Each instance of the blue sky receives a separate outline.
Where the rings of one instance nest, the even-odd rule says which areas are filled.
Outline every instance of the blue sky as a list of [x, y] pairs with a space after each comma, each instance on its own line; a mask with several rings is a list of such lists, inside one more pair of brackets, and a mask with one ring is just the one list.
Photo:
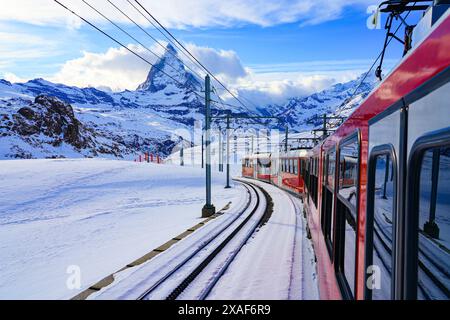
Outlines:
[[[175, 0], [166, 0], [171, 5], [168, 9], [159, 1], [144, 1], [179, 39], [188, 44], [212, 70], [225, 70], [220, 76], [237, 90], [254, 91], [264, 94], [271, 90], [273, 95], [283, 99], [286, 95], [318, 90], [335, 82], [349, 80], [366, 70], [381, 50], [385, 34], [384, 30], [370, 30], [366, 24], [368, 17], [367, 6], [378, 1], [355, 0], [339, 1], [324, 1], [320, 7], [314, 7], [309, 0], [288, 1], [280, 6], [273, 6], [266, 10], [257, 8], [266, 2], [267, 7], [272, 2], [250, 1], [243, 6], [239, 1], [230, 1], [228, 6], [216, 7], [223, 13], [219, 16], [208, 11], [213, 5], [218, 6], [215, 1], [185, 0], [192, 5], [176, 10], [183, 5]], [[111, 76], [123, 79], [114, 90], [131, 89], [144, 78], [149, 68], [130, 56], [126, 61], [123, 51], [111, 52], [119, 47], [109, 39], [73, 17], [49, 0], [17, 0], [0, 18], [0, 76], [17, 81], [40, 77], [59, 82], [81, 86], [111, 87]], [[139, 30], [122, 20], [105, 0], [89, 1], [148, 46], [154, 48], [154, 43]], [[80, 3], [64, 1], [127, 45], [133, 42]], [[401, 54], [401, 45], [393, 44], [387, 54], [386, 70], [392, 67]], [[25, 5], [30, 14], [16, 17], [12, 13], [25, 9]], [[164, 39], [156, 30], [146, 29], [159, 39]], [[120, 63], [113, 63], [116, 55], [121, 55]], [[127, 4], [124, 0], [115, 0], [125, 8]], [[192, 10], [191, 19], [182, 11]], [[86, 68], [94, 69], [101, 67], [92, 75], [93, 70], [82, 70]], [[207, 13], [195, 17], [197, 11]]]

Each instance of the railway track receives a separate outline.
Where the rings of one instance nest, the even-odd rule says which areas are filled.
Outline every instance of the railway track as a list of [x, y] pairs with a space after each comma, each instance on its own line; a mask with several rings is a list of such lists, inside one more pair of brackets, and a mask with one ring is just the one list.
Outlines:
[[162, 299], [172, 300], [180, 297], [201, 300], [206, 299], [229, 266], [233, 262], [240, 250], [252, 236], [258, 228], [267, 221], [270, 216], [270, 197], [259, 187], [247, 182], [239, 181], [247, 190], [249, 198], [246, 204], [239, 214], [200, 246], [168, 271], [137, 297], [138, 300]]

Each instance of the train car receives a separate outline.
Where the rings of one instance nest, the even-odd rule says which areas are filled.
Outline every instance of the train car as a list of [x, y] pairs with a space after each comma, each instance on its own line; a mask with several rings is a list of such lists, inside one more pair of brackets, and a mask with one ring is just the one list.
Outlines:
[[242, 158], [242, 177], [252, 178], [268, 182], [271, 182], [272, 176], [271, 170], [272, 166], [272, 161], [270, 153], [257, 153], [252, 155], [248, 155]]
[[307, 154], [308, 154], [307, 150], [302, 149], [300, 150], [294, 150], [279, 154], [279, 172], [275, 184], [283, 188], [295, 193], [300, 194], [304, 194], [304, 181], [302, 173], [303, 169], [306, 164]]
[[450, 299], [450, 293], [450, 166], [450, 18], [448, 9], [438, 20], [427, 16], [434, 13], [432, 8], [423, 16], [430, 25], [426, 36], [419, 40], [403, 59], [337, 130], [311, 151], [304, 174], [306, 185], [305, 208], [317, 260], [320, 295], [322, 299]]
[[246, 156], [242, 158], [242, 176], [248, 178], [255, 178], [254, 159], [254, 158], [250, 156]]
[[272, 163], [271, 158], [271, 154], [269, 153], [261, 153], [256, 155], [255, 163], [256, 167], [256, 179], [268, 182], [272, 181], [271, 169]]

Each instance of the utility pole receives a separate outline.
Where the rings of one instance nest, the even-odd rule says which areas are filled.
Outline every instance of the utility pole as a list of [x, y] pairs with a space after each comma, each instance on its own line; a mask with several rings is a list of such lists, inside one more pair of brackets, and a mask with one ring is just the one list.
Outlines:
[[204, 136], [202, 133], [201, 150], [201, 167], [203, 170], [204, 166]]
[[255, 153], [254, 152], [254, 136], [252, 133], [251, 140], [251, 154]]
[[222, 133], [220, 125], [219, 128], [219, 172], [223, 172], [223, 154], [222, 137]]
[[326, 138], [328, 134], [327, 129], [327, 115], [325, 114], [323, 114], [323, 136]]
[[184, 147], [182, 144], [180, 151], [180, 166], [184, 166]]
[[215, 214], [215, 208], [212, 204], [211, 197], [211, 139], [210, 135], [211, 127], [211, 105], [210, 107], [211, 100], [210, 96], [211, 92], [211, 87], [210, 76], [206, 74], [205, 83], [205, 105], [206, 113], [205, 111], [206, 129], [205, 135], [206, 141], [206, 203], [202, 210], [202, 217], [205, 218], [209, 217]]
[[230, 113], [228, 113], [226, 117], [226, 149], [227, 147], [226, 154], [226, 164], [227, 168], [226, 179], [226, 184], [225, 188], [227, 189], [231, 188], [230, 183], [230, 137]]
[[238, 139], [236, 135], [235, 134], [233, 138], [234, 140], [234, 163], [237, 164], [237, 155], [238, 143]]
[[284, 147], [286, 154], [288, 151], [288, 140], [289, 130], [288, 126], [286, 126], [285, 133], [285, 149]]

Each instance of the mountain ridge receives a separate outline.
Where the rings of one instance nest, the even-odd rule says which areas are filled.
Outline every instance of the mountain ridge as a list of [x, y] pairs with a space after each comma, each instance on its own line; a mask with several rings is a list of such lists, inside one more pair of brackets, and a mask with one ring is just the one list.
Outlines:
[[[0, 114], [10, 114], [8, 108], [22, 100], [23, 107], [40, 95], [57, 98], [63, 102], [71, 105], [78, 121], [87, 127], [92, 128], [107, 136], [120, 141], [124, 151], [118, 153], [116, 157], [131, 158], [136, 154], [149, 150], [166, 156], [170, 151], [166, 146], [174, 146], [173, 141], [183, 141], [177, 131], [181, 130], [192, 132], [196, 121], [204, 121], [204, 102], [198, 93], [202, 90], [201, 80], [187, 70], [175, 49], [170, 46], [167, 51], [149, 72], [144, 82], [135, 91], [108, 92], [94, 88], [81, 88], [55, 83], [42, 79], [34, 79], [24, 83], [13, 83], [0, 79]], [[294, 97], [279, 105], [262, 106], [256, 110], [247, 110], [243, 107], [213, 106], [213, 113], [219, 113], [228, 110], [234, 114], [250, 116], [254, 115], [275, 116], [284, 118], [287, 122], [282, 124], [274, 120], [267, 123], [268, 127], [282, 129], [286, 123], [291, 132], [300, 132], [312, 129], [319, 124], [310, 121], [317, 114], [337, 112], [339, 108], [351, 95], [362, 76], [349, 82], [336, 84], [331, 87], [304, 97]], [[362, 98], [368, 94], [375, 85], [372, 77], [368, 77], [361, 86], [359, 94]], [[235, 121], [237, 127], [244, 128], [248, 126], [244, 121]], [[0, 142], [4, 150], [9, 142]], [[154, 148], [147, 144], [152, 141], [156, 144]], [[264, 125], [252, 125], [257, 129]], [[12, 103], [9, 99], [19, 99]], [[200, 140], [192, 142], [198, 144]]]

